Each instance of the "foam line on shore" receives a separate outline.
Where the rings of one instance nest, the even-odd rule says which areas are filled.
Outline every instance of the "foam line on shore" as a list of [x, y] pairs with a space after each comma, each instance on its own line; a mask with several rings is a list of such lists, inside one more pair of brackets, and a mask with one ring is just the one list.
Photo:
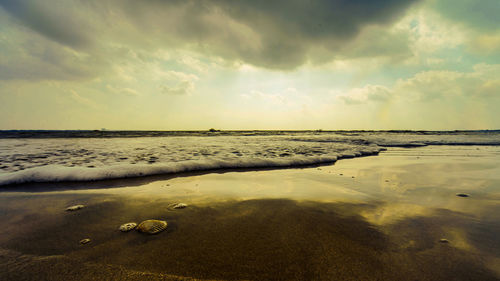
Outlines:
[[285, 168], [333, 163], [340, 159], [372, 155], [376, 155], [380, 150], [367, 150], [363, 151], [356, 151], [339, 155], [333, 156], [299, 157], [290, 157], [278, 159], [274, 158], [239, 159], [225, 160], [216, 159], [196, 160], [155, 164], [150, 165], [144, 164], [125, 164], [94, 168], [80, 167], [69, 167], [58, 165], [49, 165], [37, 167], [15, 172], [0, 174], [0, 186], [16, 184], [48, 182], [92, 181], [114, 179], [138, 177], [155, 175], [170, 174], [198, 171], [207, 171], [221, 169], [256, 168]]

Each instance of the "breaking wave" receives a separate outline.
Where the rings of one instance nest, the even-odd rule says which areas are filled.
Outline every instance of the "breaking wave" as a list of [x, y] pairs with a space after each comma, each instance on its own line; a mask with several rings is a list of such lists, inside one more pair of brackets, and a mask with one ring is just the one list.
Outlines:
[[173, 174], [198, 171], [208, 171], [222, 169], [261, 168], [297, 167], [311, 165], [330, 164], [335, 162], [339, 159], [378, 154], [378, 151], [365, 151], [335, 156], [297, 157], [283, 159], [246, 159], [224, 160], [206, 159], [208, 160], [191, 160], [171, 163], [147, 165], [127, 164], [115, 165], [104, 167], [91, 168], [85, 167], [68, 167], [57, 165], [49, 165], [8, 173], [0, 174], [0, 185], [20, 184], [24, 183], [43, 182], [87, 181], [126, 178], [145, 176], [168, 174]]
[[[55, 133], [51, 132], [30, 132], [30, 137], [16, 137], [19, 132], [9, 137], [0, 138], [0, 185], [5, 185], [38, 182], [91, 181], [199, 171], [207, 171], [221, 169], [233, 169], [282, 168], [333, 163], [339, 159], [377, 154], [388, 147], [415, 147], [431, 145], [500, 145], [500, 131], [430, 132], [419, 132], [405, 131], [391, 132], [363, 131], [323, 132], [266, 132], [246, 133], [237, 132], [214, 135], [190, 134], [192, 135], [160, 134], [145, 132], [143, 137], [140, 132], [110, 133], [111, 137], [80, 137], [81, 132], [64, 131]], [[54, 133], [53, 137], [46, 136]]]

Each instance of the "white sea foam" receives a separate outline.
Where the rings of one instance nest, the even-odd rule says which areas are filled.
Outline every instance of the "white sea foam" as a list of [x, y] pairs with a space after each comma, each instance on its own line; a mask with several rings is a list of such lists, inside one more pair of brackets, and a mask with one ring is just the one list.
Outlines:
[[195, 171], [204, 171], [218, 169], [292, 167], [296, 166], [332, 163], [338, 159], [377, 154], [387, 146], [416, 146], [442, 144], [465, 144], [500, 145], [500, 134], [435, 134], [362, 132], [352, 133], [325, 133], [317, 134], [281, 133], [274, 135], [260, 135], [244, 136], [240, 135], [220, 136], [194, 136], [111, 138], [90, 138], [0, 139], [0, 185], [36, 182], [87, 181]]
[[[87, 181], [122, 178], [134, 177], [163, 174], [171, 174], [194, 171], [203, 171], [221, 169], [254, 168], [288, 167], [329, 163], [334, 163], [339, 158], [336, 156], [318, 156], [314, 157], [292, 157], [285, 159], [247, 159], [219, 160], [214, 159], [200, 160], [191, 160], [161, 164], [146, 165], [144, 164], [125, 164], [94, 168], [78, 167], [68, 167], [57, 165], [49, 165], [8, 173], [0, 174], [0, 185], [16, 184], [32, 182], [50, 182], [73, 181]], [[354, 154], [346, 154], [345, 157], [352, 157]]]

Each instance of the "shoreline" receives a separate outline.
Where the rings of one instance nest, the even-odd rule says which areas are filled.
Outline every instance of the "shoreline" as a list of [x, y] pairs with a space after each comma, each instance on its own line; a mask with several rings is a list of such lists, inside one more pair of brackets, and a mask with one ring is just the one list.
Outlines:
[[[0, 191], [3, 187], [7, 188], [16, 186], [44, 184], [55, 184], [59, 183], [63, 184], [86, 183], [103, 183], [124, 180], [133, 180], [143, 178], [159, 178], [173, 176], [173, 177], [194, 174], [220, 173], [238, 171], [236, 172], [261, 171], [283, 169], [295, 169], [316, 167], [333, 165], [340, 160], [372, 156], [377, 156], [381, 152], [387, 150], [383, 147], [380, 151], [372, 152], [363, 152], [356, 156], [350, 155], [344, 155], [333, 157], [319, 157], [325, 159], [306, 158], [298, 159], [299, 163], [287, 163], [285, 159], [278, 159], [283, 162], [271, 163], [277, 159], [265, 160], [260, 159], [261, 162], [265, 162], [267, 164], [257, 164], [241, 162], [237, 162], [233, 164], [228, 161], [213, 161], [222, 167], [212, 168], [213, 163], [209, 162], [188, 161], [175, 163], [170, 164], [180, 164], [180, 169], [166, 164], [150, 165], [130, 165], [126, 166], [120, 165], [99, 168], [79, 167], [55, 167], [59, 169], [64, 169], [72, 174], [80, 172], [86, 172], [103, 170], [104, 174], [103, 178], [87, 179], [86, 178], [78, 179], [78, 176], [71, 180], [38, 180], [24, 179], [23, 175], [27, 174], [28, 177], [44, 177], [44, 173], [47, 169], [54, 168], [52, 165], [42, 166], [10, 173], [0, 174]], [[124, 168], [128, 170], [144, 169], [151, 170], [148, 172], [135, 172], [130, 175], [108, 175]], [[46, 176], [53, 179], [54, 175], [50, 174]], [[62, 175], [63, 178], [68, 177], [70, 175]], [[196, 165], [202, 165], [198, 168]]]
[[[388, 149], [382, 149], [381, 151], [371, 154], [365, 154], [357, 156], [341, 156], [333, 161], [329, 160], [324, 162], [288, 165], [282, 166], [271, 166], [239, 167], [229, 168], [211, 168], [196, 170], [192, 170], [177, 172], [155, 173], [148, 175], [130, 176], [90, 180], [46, 181], [33, 181], [17, 183], [0, 184], [0, 193], [5, 192], [21, 190], [28, 192], [32, 189], [38, 192], [44, 189], [56, 189], [59, 187], [70, 187], [69, 189], [90, 189], [94, 186], [119, 187], [133, 185], [142, 185], [146, 183], [161, 180], [165, 180], [178, 177], [186, 177], [209, 174], [221, 174], [235, 172], [248, 172], [265, 171], [314, 168], [334, 165], [340, 160], [377, 156]], [[27, 171], [29, 170], [15, 172], [17, 173]], [[72, 167], [64, 167], [67, 168], [74, 168]], [[116, 168], [120, 168], [118, 165]]]
[[[388, 146], [376, 153], [371, 154], [367, 154], [351, 157], [347, 156], [343, 157], [339, 157], [334, 161], [320, 163], [306, 164], [299, 164], [287, 166], [244, 167], [226, 168], [218, 168], [161, 173], [145, 175], [120, 177], [90, 180], [74, 180], [52, 181], [40, 181], [4, 184], [0, 184], [0, 194], [6, 192], [47, 192], [61, 190], [74, 190], [89, 189], [112, 188], [117, 188], [129, 186], [138, 186], [157, 181], [167, 180], [179, 177], [187, 177], [211, 174], [221, 174], [237, 172], [243, 173], [248, 172], [268, 171], [298, 169], [304, 169], [333, 166], [340, 161], [367, 157], [380, 156], [380, 154], [389, 153], [403, 149], [414, 150], [417, 152], [421, 149], [429, 149], [447, 147], [455, 149], [462, 147], [470, 149], [475, 148], [479, 151], [479, 148], [500, 147], [496, 145], [473, 145], [451, 144], [452, 145], [436, 144], [438, 145], [414, 146]], [[91, 170], [94, 168], [85, 168]]]

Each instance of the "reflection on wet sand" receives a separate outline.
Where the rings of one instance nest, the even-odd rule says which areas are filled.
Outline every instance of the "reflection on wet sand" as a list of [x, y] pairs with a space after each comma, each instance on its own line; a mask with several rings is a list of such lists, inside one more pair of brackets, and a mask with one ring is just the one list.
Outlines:
[[[90, 278], [102, 269], [104, 276], [120, 269], [120, 276], [133, 278], [135, 272], [147, 272], [159, 278], [161, 273], [177, 276], [187, 276], [205, 279], [302, 280], [402, 280], [451, 279], [495, 280], [496, 276], [482, 262], [488, 256], [477, 248], [465, 243], [471, 232], [460, 226], [467, 220], [460, 214], [450, 213], [400, 220], [381, 229], [354, 214], [344, 214], [344, 209], [368, 211], [379, 206], [336, 203], [300, 202], [284, 199], [252, 200], [216, 203], [210, 206], [191, 206], [187, 209], [171, 211], [166, 206], [172, 201], [151, 201], [141, 205], [124, 198], [87, 199], [93, 203], [75, 213], [54, 212], [49, 214], [26, 213], [22, 220], [1, 218], [9, 224], [17, 224], [16, 229], [3, 230], [1, 244], [4, 250], [0, 257], [9, 268], [0, 268], [5, 277], [51, 276], [55, 279], [76, 279], [80, 275]], [[166, 232], [151, 237], [137, 232], [121, 233], [116, 229], [121, 223], [131, 220], [139, 221], [148, 218], [166, 219], [169, 224]], [[39, 206], [59, 200], [61, 206], [71, 202], [71, 198], [36, 198], [31, 206]], [[84, 237], [92, 237], [92, 243], [83, 246], [77, 242]], [[450, 239], [450, 244], [438, 243], [441, 236]]]
[[[152, 182], [139, 186], [108, 189], [58, 191], [39, 193], [2, 193], [0, 200], [0, 280], [28, 279], [77, 280], [107, 279], [112, 280], [192, 280], [189, 278], [239, 280], [497, 280], [500, 276], [500, 205], [496, 197], [499, 180], [489, 174], [476, 183], [483, 173], [468, 172], [480, 162], [490, 172], [499, 170], [498, 163], [484, 159], [446, 158], [427, 159], [424, 149], [418, 160], [414, 155], [387, 154], [383, 156], [342, 161], [331, 167], [255, 172], [200, 175]], [[117, 229], [121, 224], [132, 221], [140, 222], [146, 219], [159, 219], [169, 222], [166, 231], [151, 236], [134, 231], [123, 233]], [[82, 203], [86, 207], [73, 212], [65, 212], [66, 207]], [[188, 208], [176, 209], [168, 207], [180, 202], [188, 203]], [[442, 163], [453, 162], [464, 160], [452, 170]], [[472, 194], [469, 198], [456, 197], [458, 191]], [[91, 243], [80, 245], [79, 240], [90, 237]], [[470, 185], [457, 185], [467, 181]]]
[[432, 210], [428, 208], [423, 206], [410, 204], [394, 203], [395, 204], [380, 204], [375, 208], [365, 210], [360, 213], [366, 220], [372, 224], [377, 225], [385, 225], [389, 224], [394, 223], [408, 217], [423, 216], [428, 216], [432, 214]]

